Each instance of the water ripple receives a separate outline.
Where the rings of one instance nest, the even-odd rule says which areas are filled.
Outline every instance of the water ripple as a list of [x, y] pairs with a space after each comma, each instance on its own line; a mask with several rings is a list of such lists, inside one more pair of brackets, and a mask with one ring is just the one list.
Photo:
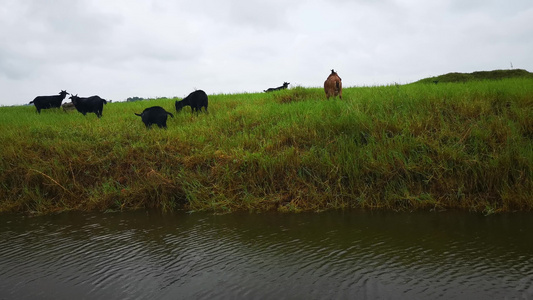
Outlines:
[[289, 298], [321, 299], [328, 298], [391, 298], [400, 299], [425, 298], [492, 299], [533, 297], [533, 250], [523, 231], [501, 230], [516, 220], [517, 227], [524, 228], [524, 222], [533, 225], [527, 218], [505, 219], [505, 227], [493, 219], [489, 221], [473, 216], [460, 215], [456, 219], [431, 215], [339, 215], [326, 213], [315, 215], [232, 215], [228, 216], [192, 215], [157, 215], [141, 213], [105, 215], [83, 215], [77, 214], [29, 219], [8, 218], [0, 229], [0, 298], [65, 298], [80, 293], [88, 298], [191, 298], [197, 299], [252, 298], [256, 299]]

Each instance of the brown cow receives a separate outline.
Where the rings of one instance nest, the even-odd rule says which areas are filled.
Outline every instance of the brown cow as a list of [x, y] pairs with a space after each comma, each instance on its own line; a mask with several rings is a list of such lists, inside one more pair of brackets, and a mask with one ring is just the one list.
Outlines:
[[340, 99], [342, 99], [342, 83], [341, 79], [336, 72], [332, 69], [330, 74], [324, 83], [324, 88], [326, 95], [327, 98], [339, 96]]

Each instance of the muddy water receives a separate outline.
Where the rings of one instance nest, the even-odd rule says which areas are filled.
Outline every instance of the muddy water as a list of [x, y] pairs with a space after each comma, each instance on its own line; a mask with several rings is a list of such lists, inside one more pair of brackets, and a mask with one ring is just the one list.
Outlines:
[[237, 213], [225, 215], [145, 212], [94, 214], [70, 213], [51, 216], [31, 217], [0, 215], [0, 299], [180, 299], [468, 299], [533, 299], [533, 214], [517, 214], [485, 216], [460, 212], [428, 213], [356, 212], [335, 212], [295, 214], [259, 214]]

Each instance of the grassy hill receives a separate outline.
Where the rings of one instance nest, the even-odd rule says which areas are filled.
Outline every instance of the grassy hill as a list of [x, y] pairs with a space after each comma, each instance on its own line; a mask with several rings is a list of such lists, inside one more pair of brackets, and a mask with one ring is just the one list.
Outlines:
[[142, 208], [205, 210], [224, 212], [239, 210], [315, 211], [352, 208], [407, 210], [464, 209], [489, 213], [501, 211], [529, 210], [533, 209], [533, 78], [525, 76], [492, 81], [469, 81], [465, 83], [391, 85], [387, 86], [344, 88], [343, 99], [326, 100], [322, 89], [298, 87], [273, 93], [209, 95], [209, 114], [192, 115], [188, 108], [168, 120], [168, 130], [146, 129], [137, 114], [148, 106], [159, 105], [173, 112], [174, 99], [106, 104], [101, 120], [92, 114], [85, 117], [78, 113], [47, 110], [38, 115], [32, 106], [0, 107], [0, 212], [28, 212], [45, 213], [70, 210], [120, 210]]
[[417, 81], [417, 83], [447, 83], [466, 82], [476, 80], [498, 80], [510, 78], [533, 78], [533, 74], [525, 70], [519, 69], [512, 69], [510, 70], [503, 70], [483, 71], [479, 71], [471, 73], [450, 73], [434, 77], [427, 78]]

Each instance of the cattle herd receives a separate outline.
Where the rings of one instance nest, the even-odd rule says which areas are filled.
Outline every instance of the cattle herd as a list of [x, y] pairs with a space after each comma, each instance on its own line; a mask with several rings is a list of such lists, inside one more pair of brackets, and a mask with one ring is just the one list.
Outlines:
[[[103, 107], [108, 101], [96, 95], [89, 97], [80, 97], [76, 94], [69, 97], [72, 102], [63, 104], [64, 110], [75, 109], [84, 115], [88, 113], [95, 113], [98, 118], [102, 117]], [[161, 128], [167, 128], [166, 122], [169, 115], [174, 118], [172, 113], [168, 112], [163, 108], [159, 106], [153, 106], [145, 109], [141, 114], [135, 113], [135, 115], [140, 116], [143, 123], [148, 129], [154, 124]], [[200, 113], [203, 107], [206, 113], [208, 108], [208, 95], [202, 90], [196, 90], [180, 101], [175, 101], [175, 108], [177, 112], [181, 111], [184, 106], [191, 106], [191, 112]], [[39, 114], [42, 109], [57, 108], [62, 107], [62, 101], [70, 94], [63, 90], [58, 95], [48, 96], [38, 96], [29, 104], [34, 104]], [[332, 69], [330, 74], [324, 83], [324, 89], [327, 99], [338, 96], [342, 100], [342, 83], [341, 79], [336, 72]], [[275, 88], [269, 88], [263, 92], [270, 92], [287, 89], [289, 82], [284, 82], [283, 85]]]

